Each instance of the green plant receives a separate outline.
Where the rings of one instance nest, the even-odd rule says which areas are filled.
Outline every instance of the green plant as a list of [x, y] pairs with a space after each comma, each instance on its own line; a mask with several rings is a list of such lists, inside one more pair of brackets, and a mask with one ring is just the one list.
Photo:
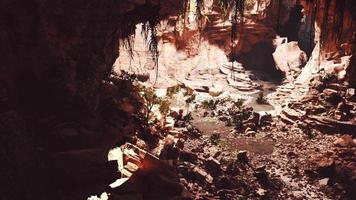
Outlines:
[[178, 94], [177, 93], [182, 90], [181, 89], [180, 85], [177, 85], [167, 88], [167, 93], [166, 95], [171, 98], [174, 94]]
[[123, 70], [121, 70], [120, 75], [118, 77], [119, 80], [129, 81], [133, 83], [133, 82], [137, 81], [137, 77], [136, 74], [131, 74]]
[[214, 133], [209, 137], [211, 138], [209, 138], [211, 143], [214, 145], [218, 145], [219, 141], [220, 143], [221, 138], [220, 133]]
[[171, 104], [169, 100], [167, 99], [160, 99], [162, 98], [158, 99], [159, 109], [160, 112], [165, 119], [168, 114], [169, 114], [170, 110], [170, 106]]
[[257, 99], [256, 100], [257, 103], [260, 104], [268, 104], [268, 102], [266, 98], [265, 97], [263, 92], [260, 92], [258, 95]]
[[239, 107], [237, 108], [241, 108], [243, 104], [245, 101], [245, 99], [240, 98], [238, 99], [234, 102], [234, 106]]
[[321, 78], [321, 82], [325, 83], [329, 83], [334, 81], [337, 80], [337, 74], [335, 72], [331, 72], [331, 73], [324, 74]]
[[215, 100], [211, 99], [210, 100], [206, 100], [202, 102], [202, 104], [203, 108], [213, 110], [215, 110], [220, 101], [219, 100]]
[[[158, 62], [159, 57], [158, 42], [157, 33], [157, 29], [156, 27], [159, 22], [158, 15], [157, 16], [157, 17], [152, 18], [146, 22], [142, 24], [142, 33], [147, 44], [149, 52], [150, 52], [152, 57], [152, 61], [154, 62], [155, 68], [155, 75], [156, 75], [155, 79], [155, 83], [157, 82], [158, 76], [158, 67], [159, 60]], [[150, 36], [148, 39], [148, 35], [150, 32]]]
[[141, 93], [142, 97], [144, 100], [144, 105], [143, 118], [147, 123], [150, 119], [150, 115], [151, 117], [153, 107], [155, 104], [159, 104], [161, 100], [155, 93], [154, 89], [150, 87], [141, 86]]
[[188, 122], [190, 122], [193, 118], [191, 112], [188, 113], [188, 114], [183, 117], [183, 121]]
[[189, 87], [185, 87], [185, 90], [183, 95], [186, 96], [188, 96], [193, 95], [194, 91], [193, 89]]

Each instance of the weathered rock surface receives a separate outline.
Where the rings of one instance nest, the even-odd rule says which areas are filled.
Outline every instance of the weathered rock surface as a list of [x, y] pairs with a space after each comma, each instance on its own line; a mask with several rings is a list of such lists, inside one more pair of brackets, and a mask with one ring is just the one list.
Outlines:
[[299, 49], [298, 42], [292, 42], [284, 43], [282, 44], [277, 46], [277, 47], [274, 53], [273, 52], [273, 57], [276, 64], [276, 68], [286, 74], [289, 74], [292, 70], [297, 71], [298, 71], [305, 65], [307, 61], [307, 57], [306, 53]]

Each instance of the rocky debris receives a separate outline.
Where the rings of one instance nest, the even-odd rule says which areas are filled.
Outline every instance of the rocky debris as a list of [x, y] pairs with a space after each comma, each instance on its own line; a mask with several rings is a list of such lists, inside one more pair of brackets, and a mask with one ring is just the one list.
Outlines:
[[[131, 144], [128, 143], [120, 147], [111, 150], [108, 155], [108, 159], [117, 161], [118, 166], [118, 170], [121, 174], [122, 178], [118, 179], [109, 186], [112, 188], [109, 192], [118, 195], [125, 195], [134, 193], [146, 198], [170, 198], [181, 195], [183, 188], [179, 183], [177, 178], [172, 170], [172, 168], [151, 154]], [[147, 188], [151, 188], [148, 191]]]
[[305, 123], [304, 127], [312, 127], [330, 133], [344, 133], [353, 135], [356, 127], [355, 114], [355, 103], [351, 101], [347, 95], [347, 91], [351, 91], [347, 82], [338, 78], [336, 72], [332, 72], [330, 73], [322, 73], [314, 77], [313, 81], [311, 82], [312, 88], [301, 100], [290, 103], [285, 107], [281, 113], [281, 118], [288, 123], [293, 123], [297, 121], [301, 123]]

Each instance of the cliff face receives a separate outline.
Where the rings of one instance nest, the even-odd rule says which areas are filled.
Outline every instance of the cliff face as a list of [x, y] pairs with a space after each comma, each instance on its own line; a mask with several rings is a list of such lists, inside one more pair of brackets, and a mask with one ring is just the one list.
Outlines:
[[[159, 77], [168, 79], [167, 77], [182, 79], [192, 68], [202, 68], [211, 66], [217, 68], [230, 59], [234, 59], [241, 63], [247, 68], [255, 68], [275, 72], [274, 62], [272, 56], [275, 49], [282, 41], [297, 41], [299, 48], [305, 52], [309, 58], [316, 45], [320, 45], [320, 53], [312, 58], [320, 61], [314, 65], [318, 65], [334, 59], [335, 63], [341, 63], [341, 56], [352, 55], [354, 32], [355, 32], [354, 17], [351, 11], [355, 6], [352, 1], [297, 1], [293, 0], [283, 1], [271, 1], [267, 0], [261, 1], [248, 1], [254, 3], [246, 6], [243, 22], [237, 22], [236, 37], [232, 40], [231, 23], [232, 12], [227, 12], [223, 10], [217, 1], [205, 0], [202, 12], [204, 16], [200, 24], [200, 29], [194, 15], [194, 6], [188, 6], [188, 12], [184, 15], [171, 16], [168, 20], [161, 22], [159, 33], [161, 40], [160, 50], [162, 53], [159, 64], [160, 68]], [[124, 57], [120, 57], [117, 64], [124, 68], [130, 65], [130, 69], [143, 68], [147, 59], [144, 53], [138, 53], [148, 51], [143, 42], [133, 47], [138, 52], [131, 61]], [[223, 51], [227, 58], [220, 60], [212, 58], [206, 52], [220, 55]], [[211, 65], [196, 62], [195, 60], [207, 59]], [[173, 54], [179, 54], [188, 59], [178, 60]], [[169, 46], [171, 54], [167, 55], [165, 46]], [[166, 57], [170, 59], [171, 63], [165, 61]], [[330, 61], [327, 65], [334, 64]], [[140, 36], [136, 34], [138, 41]], [[175, 74], [170, 73], [174, 70]]]
[[315, 29], [316, 35], [320, 44], [320, 60], [334, 60], [338, 62], [342, 56], [352, 55], [352, 62], [348, 69], [349, 74], [348, 75], [351, 84], [355, 84], [355, 47], [356, 25], [355, 21], [356, 17], [354, 11], [356, 8], [356, 4], [354, 1], [346, 0], [341, 1], [331, 0], [320, 1], [304, 2], [306, 10], [310, 9], [314, 10], [315, 14]]

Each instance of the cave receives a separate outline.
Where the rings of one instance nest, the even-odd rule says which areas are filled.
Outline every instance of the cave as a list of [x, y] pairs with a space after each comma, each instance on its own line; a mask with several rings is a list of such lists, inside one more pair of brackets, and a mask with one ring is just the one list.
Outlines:
[[354, 0], [142, 0], [90, 0], [53, 0], [6, 0], [0, 2], [0, 186], [1, 200], [76, 200], [80, 199], [95, 200], [206, 199], [351, 199], [355, 197], [356, 173], [356, 119], [355, 15], [356, 5]]

